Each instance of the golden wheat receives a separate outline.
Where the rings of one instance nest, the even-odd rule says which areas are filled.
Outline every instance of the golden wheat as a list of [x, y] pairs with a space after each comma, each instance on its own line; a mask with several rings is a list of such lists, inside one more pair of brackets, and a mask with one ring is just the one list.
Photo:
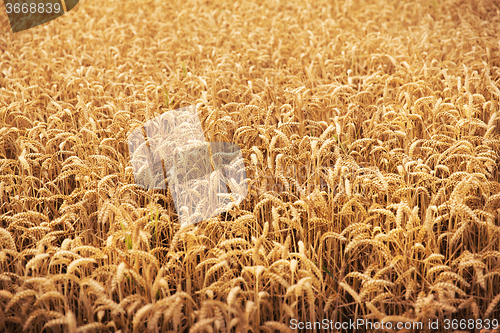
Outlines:
[[[142, 1], [131, 3], [84, 3], [55, 21], [12, 35], [6, 15], [1, 12], [0, 120], [0, 331], [42, 331], [201, 332], [292, 331], [291, 320], [315, 322], [326, 318], [424, 322], [431, 318], [498, 318], [500, 199], [499, 27], [500, 9], [494, 1], [460, 0], [397, 2], [364, 0], [355, 6], [351, 1], [231, 2], [220, 0], [210, 2]], [[134, 184], [133, 164], [147, 156], [130, 155], [128, 135], [151, 119], [161, 116], [146, 146], [156, 143], [164, 123], [176, 124], [175, 134], [152, 151], [170, 164], [169, 148], [190, 130], [192, 122], [180, 108], [195, 105], [205, 136], [190, 137], [192, 146], [206, 141], [234, 142], [240, 146], [249, 180], [227, 179], [230, 194], [220, 195], [230, 203], [209, 220], [203, 209], [218, 178], [191, 180], [177, 213], [170, 190], [146, 190]], [[195, 179], [202, 166], [188, 166], [188, 156], [183, 155], [171, 174], [175, 182], [180, 173]], [[164, 181], [144, 167], [140, 170], [147, 182]], [[183, 212], [192, 219], [180, 226]], [[239, 203], [246, 185], [249, 195]], [[197, 202], [189, 207], [188, 195]]]

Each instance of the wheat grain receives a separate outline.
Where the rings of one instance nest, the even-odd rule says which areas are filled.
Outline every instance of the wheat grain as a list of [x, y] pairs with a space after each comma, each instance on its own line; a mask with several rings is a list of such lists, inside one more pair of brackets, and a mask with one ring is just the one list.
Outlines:
[[[0, 122], [0, 282], [0, 298], [10, 306], [0, 310], [0, 330], [47, 330], [88, 331], [99, 329], [150, 331], [290, 331], [290, 320], [318, 322], [321, 308], [333, 310], [335, 318], [372, 318], [408, 321], [445, 318], [447, 312], [458, 309], [477, 319], [481, 311], [497, 315], [498, 243], [498, 129], [498, 88], [497, 4], [481, 1], [475, 9], [457, 0], [432, 5], [388, 6], [393, 18], [386, 30], [387, 12], [368, 3], [290, 3], [272, 6], [253, 1], [238, 3], [159, 3], [138, 11], [132, 4], [88, 3], [78, 11], [15, 39], [5, 31], [2, 42]], [[248, 197], [240, 202], [246, 183], [227, 182], [231, 193], [220, 198], [236, 201], [216, 212], [225, 214], [206, 220], [204, 191], [214, 184], [215, 178], [190, 182], [183, 210], [204, 221], [180, 228], [171, 193], [145, 190], [134, 184], [134, 167], [147, 157], [129, 153], [127, 135], [156, 116], [147, 145], [154, 146], [173, 123], [176, 134], [153, 148], [153, 154], [168, 161], [171, 144], [188, 135], [192, 121], [185, 109], [171, 111], [194, 104], [205, 135], [192, 141], [228, 141], [240, 145], [249, 185]], [[198, 176], [201, 169], [182, 160], [172, 175]], [[139, 171], [146, 182], [164, 181], [146, 167]], [[347, 285], [346, 276], [355, 280], [339, 294], [337, 280]], [[159, 208], [159, 218], [150, 217], [149, 204]], [[105, 11], [122, 13], [114, 21], [104, 16]], [[59, 28], [71, 17], [71, 30]], [[192, 206], [186, 201], [189, 195], [197, 202]], [[49, 304], [53, 313], [39, 311]], [[457, 283], [467, 297], [453, 288]], [[467, 24], [455, 25], [458, 17]], [[16, 311], [28, 307], [30, 312]]]

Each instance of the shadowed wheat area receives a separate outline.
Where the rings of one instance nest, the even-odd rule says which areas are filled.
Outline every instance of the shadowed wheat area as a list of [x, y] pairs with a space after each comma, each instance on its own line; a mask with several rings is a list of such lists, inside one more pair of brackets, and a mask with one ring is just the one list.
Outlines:
[[[423, 328], [377, 330], [395, 332], [430, 331], [427, 322], [439, 320], [438, 332], [470, 331], [500, 319], [500, 5], [494, 0], [230, 1], [81, 1], [73, 11], [45, 25], [13, 34], [1, 5], [0, 63], [0, 332], [292, 332], [298, 323], [354, 321], [424, 323]], [[227, 213], [181, 228], [169, 190], [147, 190], [135, 185], [126, 137], [135, 129], [164, 112], [196, 104], [207, 141], [234, 142], [241, 147], [249, 180], [247, 198]], [[468, 326], [445, 329], [445, 320], [467, 320]], [[315, 326], [318, 332], [335, 332], [340, 330]], [[361, 325], [357, 332], [378, 331]]]

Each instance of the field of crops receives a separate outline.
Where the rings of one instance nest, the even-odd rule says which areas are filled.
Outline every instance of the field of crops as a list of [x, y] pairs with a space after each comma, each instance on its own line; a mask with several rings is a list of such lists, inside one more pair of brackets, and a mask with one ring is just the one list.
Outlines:
[[[151, 0], [109, 1], [83, 0], [68, 14], [41, 26], [13, 34], [2, 3], [0, 13], [0, 332], [316, 332], [354, 331], [346, 323], [366, 319], [355, 331], [430, 332], [429, 322], [438, 323], [433, 332], [499, 332], [500, 312], [500, 4], [493, 0], [293, 0], [253, 1]], [[233, 142], [241, 148], [248, 180], [248, 196], [225, 213], [194, 224], [180, 224], [169, 190], [148, 190], [135, 184], [127, 137], [154, 116], [195, 104], [207, 142]]]

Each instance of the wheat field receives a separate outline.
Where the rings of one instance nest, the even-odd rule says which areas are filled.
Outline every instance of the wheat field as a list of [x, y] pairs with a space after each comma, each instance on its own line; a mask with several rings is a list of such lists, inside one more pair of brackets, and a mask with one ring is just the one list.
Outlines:
[[[230, 1], [172, 0], [106, 1], [82, 0], [72, 12], [41, 26], [13, 34], [1, 4], [0, 67], [0, 332], [353, 332], [333, 324], [354, 321], [405, 323], [403, 328], [357, 326], [356, 332], [499, 332], [500, 300], [500, 4], [493, 0], [316, 0]], [[146, 190], [135, 184], [126, 137], [154, 116], [196, 104], [206, 141], [233, 142], [242, 148], [249, 195], [227, 212], [195, 224], [180, 224], [169, 190]], [[437, 321], [440, 327], [431, 330], [427, 323]], [[329, 321], [328, 328], [314, 324]]]

